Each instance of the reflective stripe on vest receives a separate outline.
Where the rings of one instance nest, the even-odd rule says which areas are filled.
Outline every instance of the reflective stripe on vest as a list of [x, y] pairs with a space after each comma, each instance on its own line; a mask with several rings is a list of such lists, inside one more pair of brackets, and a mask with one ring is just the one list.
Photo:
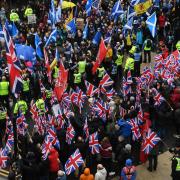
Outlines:
[[98, 74], [99, 79], [100, 78], [104, 76], [104, 75], [105, 70], [103, 66], [102, 68], [98, 68], [99, 73]]
[[0, 120], [2, 120], [6, 119], [6, 116], [7, 112], [5, 111], [0, 111]]
[[81, 73], [77, 73], [79, 74], [74, 74], [74, 83], [79, 84], [77, 83], [81, 83]]
[[25, 80], [27, 81], [23, 80], [23, 92], [29, 91], [29, 80]]
[[25, 11], [25, 16], [29, 16], [33, 14], [33, 12], [32, 8], [27, 8]]
[[5, 81], [1, 82], [0, 83], [0, 95], [8, 95], [9, 93], [9, 82]]
[[117, 66], [122, 65], [123, 57], [123, 55], [117, 55], [118, 58], [117, 58], [115, 62], [117, 65]]
[[78, 72], [80, 73], [84, 73], [85, 72], [86, 62], [87, 61], [79, 61], [78, 64], [79, 65]]
[[17, 21], [19, 20], [19, 15], [16, 13], [14, 12], [10, 14], [10, 21], [14, 21], [12, 22]]
[[51, 98], [52, 94], [53, 93], [49, 90], [46, 90], [46, 96], [47, 98]]
[[36, 103], [37, 108], [40, 110], [45, 111], [45, 107], [44, 100], [42, 99], [38, 99]]
[[176, 159], [178, 163], [177, 163], [176, 167], [176, 171], [180, 171], [180, 158], [176, 158], [178, 157], [174, 158]]

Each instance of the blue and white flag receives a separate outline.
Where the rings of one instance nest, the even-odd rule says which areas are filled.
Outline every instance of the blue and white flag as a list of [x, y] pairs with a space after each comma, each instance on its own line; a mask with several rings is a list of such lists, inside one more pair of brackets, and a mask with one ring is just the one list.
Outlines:
[[35, 40], [36, 52], [37, 56], [41, 59], [43, 58], [43, 54], [40, 46], [42, 43], [38, 34], [35, 34]]
[[156, 33], [156, 26], [157, 20], [156, 13], [155, 11], [152, 15], [147, 18], [146, 22], [147, 26], [149, 29], [153, 38], [155, 37]]
[[4, 34], [2, 25], [0, 23], [0, 40], [4, 40]]
[[94, 0], [92, 4], [92, 7], [97, 10], [99, 9], [100, 4], [100, 0]]
[[93, 1], [91, 0], [87, 0], [87, 2], [85, 8], [87, 16], [90, 16], [91, 11], [92, 7], [92, 5]]
[[6, 19], [5, 26], [9, 33], [11, 37], [13, 37], [17, 36], [19, 32], [14, 22], [13, 21], [11, 25]]
[[122, 9], [120, 1], [118, 0], [115, 4], [112, 9], [111, 17], [114, 19], [117, 19], [120, 15], [124, 13], [123, 9]]
[[56, 13], [56, 23], [60, 22], [61, 20], [61, 13], [62, 15], [61, 11], [62, 11], [60, 6], [58, 6]]
[[123, 28], [125, 30], [132, 30], [133, 26], [133, 17], [131, 17], [127, 22]]
[[92, 41], [93, 44], [98, 45], [100, 41], [102, 35], [100, 31], [97, 31]]
[[30, 46], [19, 44], [15, 44], [15, 48], [16, 52], [18, 58], [25, 61], [31, 61], [34, 66], [36, 63], [36, 53], [34, 49]]
[[133, 6], [138, 4], [139, 2], [140, 4], [140, 0], [131, 0], [130, 4], [133, 8]]
[[133, 7], [132, 6], [128, 6], [127, 15], [127, 20], [131, 19], [130, 18], [135, 16], [136, 14], [136, 12], [135, 12]]
[[45, 47], [46, 47], [51, 43], [55, 43], [57, 38], [57, 29], [54, 29], [50, 35], [47, 41], [46, 42]]
[[51, 0], [51, 3], [49, 13], [49, 20], [50, 20], [52, 25], [55, 27], [56, 19], [56, 12], [54, 2], [54, 0]]
[[77, 33], [76, 32], [76, 24], [75, 19], [74, 17], [71, 21], [66, 24], [66, 28], [73, 34]]
[[109, 43], [111, 42], [112, 36], [111, 38], [112, 34], [112, 33], [109, 32], [105, 35], [104, 42], [108, 44]]
[[88, 22], [87, 22], [84, 28], [83, 33], [83, 39], [86, 39], [88, 35]]
[[60, 59], [60, 55], [58, 50], [56, 46], [55, 57], [58, 62]]

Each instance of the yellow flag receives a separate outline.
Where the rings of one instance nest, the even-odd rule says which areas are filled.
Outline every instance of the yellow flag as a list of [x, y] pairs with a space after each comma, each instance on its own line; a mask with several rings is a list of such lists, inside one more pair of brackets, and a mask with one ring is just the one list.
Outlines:
[[56, 58], [55, 58], [50, 65], [50, 69], [53, 70], [57, 63], [57, 62]]
[[146, 0], [145, 2], [139, 3], [134, 6], [134, 9], [137, 15], [145, 13], [152, 5], [152, 1], [150, 0]]
[[69, 16], [65, 21], [64, 27], [66, 28], [66, 26], [73, 18], [73, 9], [72, 9], [69, 15]]

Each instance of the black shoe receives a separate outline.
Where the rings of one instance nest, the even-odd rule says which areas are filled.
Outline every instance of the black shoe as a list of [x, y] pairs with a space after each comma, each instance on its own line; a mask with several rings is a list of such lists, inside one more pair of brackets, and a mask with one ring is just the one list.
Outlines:
[[158, 168], [154, 167], [154, 171], [156, 171], [156, 169]]
[[152, 169], [148, 167], [147, 170], [151, 172], [152, 172]]

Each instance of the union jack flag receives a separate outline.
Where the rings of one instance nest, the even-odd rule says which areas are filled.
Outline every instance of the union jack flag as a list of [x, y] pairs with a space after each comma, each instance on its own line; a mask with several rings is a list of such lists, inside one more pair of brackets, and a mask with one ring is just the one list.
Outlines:
[[65, 169], [66, 175], [68, 175], [75, 171], [77, 169], [82, 165], [84, 164], [84, 160], [83, 160], [80, 152], [79, 149], [76, 149], [76, 150], [69, 158], [65, 164]]
[[99, 87], [107, 87], [111, 86], [114, 82], [113, 81], [107, 73], [106, 72], [99, 84]]
[[131, 125], [132, 135], [133, 135], [132, 138], [134, 141], [139, 139], [141, 136], [141, 135], [138, 124], [137, 125], [137, 120], [135, 119], [130, 119], [128, 123]]
[[46, 136], [42, 145], [42, 152], [43, 156], [42, 156], [44, 160], [46, 160], [49, 154], [51, 149], [53, 148], [52, 143], [48, 137], [49, 136]]
[[119, 108], [120, 116], [124, 118], [125, 114], [126, 116], [127, 110], [125, 109], [121, 106], [119, 106]]
[[112, 100], [113, 97], [115, 93], [115, 90], [113, 88], [109, 91], [106, 91], [106, 95], [107, 99]]
[[133, 83], [131, 73], [130, 69], [127, 73], [127, 82], [126, 80], [127, 84], [132, 84]]
[[150, 152], [154, 147], [160, 140], [160, 139], [155, 132], [151, 131], [151, 129], [149, 129], [147, 133], [143, 143], [142, 146], [142, 151], [143, 151], [147, 154], [151, 153]]
[[55, 129], [56, 128], [52, 127], [48, 130], [47, 137], [48, 139], [49, 137], [49, 140], [52, 144], [53, 145], [59, 149], [60, 149], [60, 143], [58, 139], [56, 134]]
[[17, 95], [17, 93], [21, 92], [22, 88], [22, 86], [21, 67], [20, 63], [17, 58], [15, 51], [15, 49], [13, 41], [8, 32], [4, 27], [3, 29], [5, 41], [6, 51], [6, 58], [7, 58], [9, 74], [10, 78], [10, 82], [11, 90], [13, 94]]
[[159, 54], [155, 56], [154, 57], [155, 62], [163, 61], [163, 57], [162, 54]]
[[0, 153], [0, 167], [2, 168], [6, 168], [7, 167], [8, 155], [8, 151], [5, 149], [2, 150], [1, 148]]
[[32, 119], [34, 119], [36, 121], [38, 118], [38, 112], [35, 104], [32, 104], [31, 107], [30, 111], [32, 115]]
[[13, 134], [9, 134], [8, 137], [5, 147], [5, 148], [9, 153], [11, 151], [14, 145], [14, 138]]
[[73, 127], [70, 122], [69, 122], [66, 132], [66, 142], [70, 145], [72, 141], [72, 139], [73, 139], [75, 135], [75, 131]]
[[89, 136], [89, 147], [91, 151], [92, 154], [98, 154], [99, 152], [99, 148], [100, 146], [98, 140], [98, 133], [96, 132], [92, 134]]
[[140, 104], [139, 109], [139, 111], [137, 115], [138, 126], [139, 125], [141, 125], [142, 124], [144, 119], [143, 114], [142, 108]]
[[143, 80], [146, 81], [147, 84], [151, 83], [154, 78], [154, 77], [151, 71], [148, 67], [145, 67], [141, 75], [141, 78], [145, 79]]
[[76, 92], [74, 92], [72, 93], [70, 99], [71, 99], [71, 103], [72, 101], [76, 106], [80, 107], [79, 108], [81, 114], [81, 110], [83, 106], [83, 104], [85, 101], [85, 100], [87, 97], [83, 92], [81, 89], [77, 88]]
[[51, 75], [51, 68], [50, 67], [48, 55], [46, 50], [44, 47], [43, 51], [44, 51], [45, 65], [45, 66], [47, 70], [48, 81], [51, 83], [52, 80]]
[[157, 106], [161, 105], [162, 102], [166, 100], [164, 98], [159, 92], [154, 96], [155, 104], [153, 105]]
[[25, 135], [27, 131], [28, 124], [25, 122], [25, 118], [23, 114], [21, 114], [16, 120], [17, 129], [17, 133], [23, 135]]
[[99, 91], [99, 89], [97, 88], [92, 84], [85, 80], [86, 90], [87, 88], [86, 95], [90, 97], [94, 96], [95, 93], [96, 95]]
[[86, 137], [86, 141], [89, 137], [89, 131], [87, 119], [86, 117], [83, 129], [84, 132]]
[[131, 88], [131, 84], [130, 86], [126, 81], [124, 77], [123, 78], [123, 93], [124, 97], [125, 97], [132, 92]]
[[66, 92], [64, 92], [62, 96], [61, 103], [62, 107], [64, 107], [69, 108], [71, 104], [71, 101], [68, 93]]

